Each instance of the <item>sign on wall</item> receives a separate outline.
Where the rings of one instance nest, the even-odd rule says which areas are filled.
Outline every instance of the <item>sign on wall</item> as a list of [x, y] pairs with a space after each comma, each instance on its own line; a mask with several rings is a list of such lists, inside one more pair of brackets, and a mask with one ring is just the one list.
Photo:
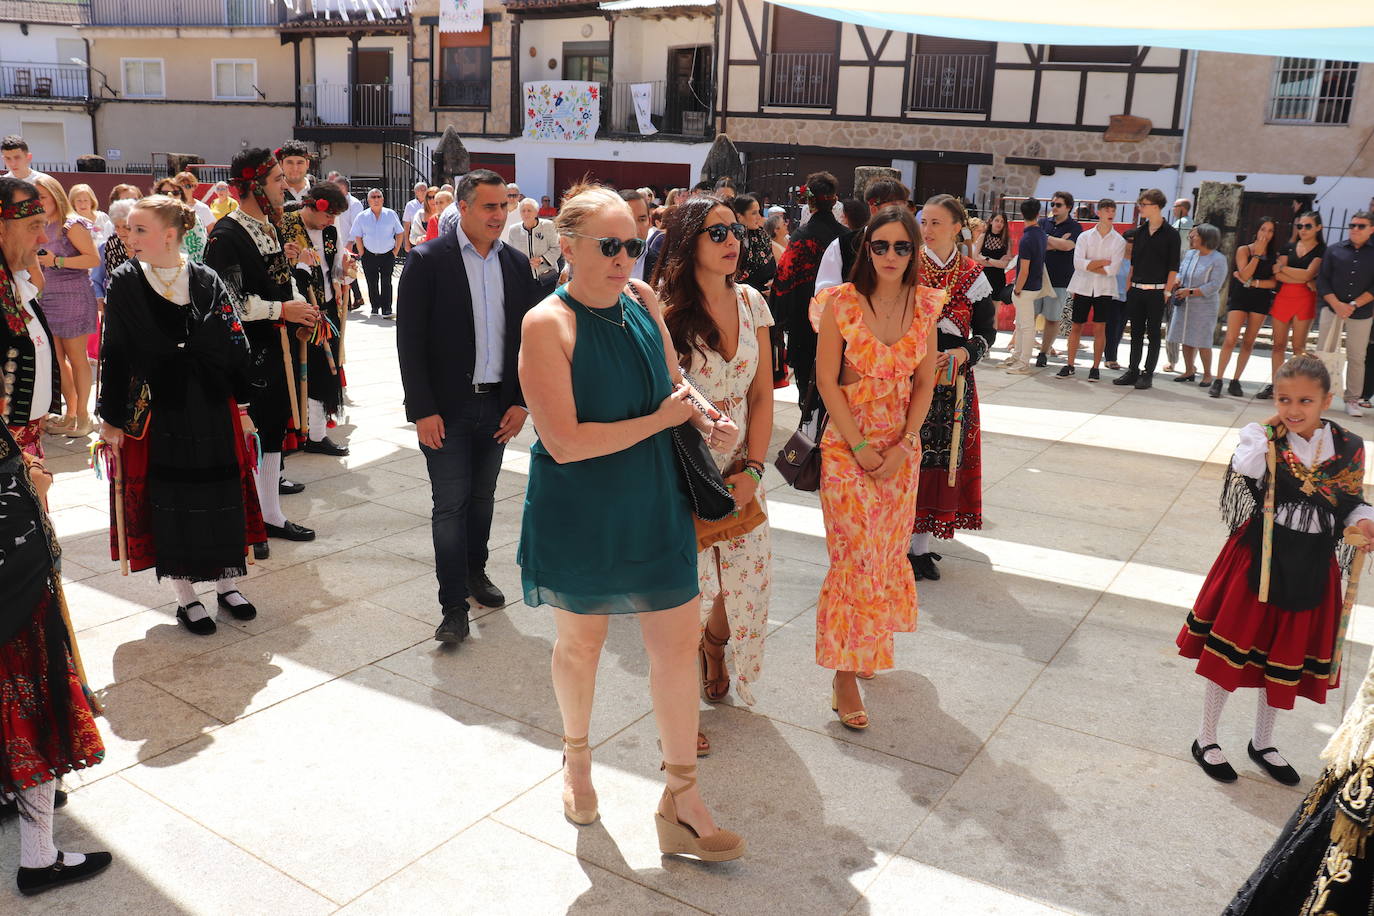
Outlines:
[[439, 32], [474, 32], [481, 31], [483, 27], [483, 0], [440, 0]]
[[599, 126], [601, 102], [601, 87], [599, 83], [561, 80], [525, 83], [525, 123], [524, 136], [532, 140], [589, 143], [595, 139]]

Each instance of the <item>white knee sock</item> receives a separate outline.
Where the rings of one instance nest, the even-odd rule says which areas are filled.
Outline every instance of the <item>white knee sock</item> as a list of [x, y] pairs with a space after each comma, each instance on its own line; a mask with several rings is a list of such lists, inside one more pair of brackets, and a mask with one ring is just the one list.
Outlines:
[[194, 621], [208, 617], [209, 613], [204, 608], [203, 602], [198, 606], [191, 606], [200, 601], [193, 583], [185, 580], [173, 579], [171, 583], [174, 594], [179, 605], [187, 609], [187, 615], [190, 620]]
[[225, 577], [218, 580], [216, 584], [216, 590], [219, 596], [225, 596], [225, 602], [232, 606], [238, 606], [250, 603], [238, 592], [236, 581], [233, 577]]
[[[1217, 743], [1217, 729], [1222, 711], [1231, 694], [1227, 690], [1208, 680], [1204, 698], [1203, 717], [1197, 740], [1200, 747], [1206, 747]], [[1211, 764], [1226, 762], [1225, 756], [1217, 748], [1204, 753], [1204, 759]]]
[[280, 485], [282, 454], [277, 451], [263, 454], [255, 479], [262, 514], [264, 522], [276, 526], [285, 525], [286, 519], [280, 505]]
[[[20, 868], [46, 868], [56, 863], [58, 852], [53, 841], [53, 809], [57, 784], [53, 779], [34, 787], [20, 791], [19, 810]], [[85, 861], [85, 855], [70, 853], [63, 853], [64, 864], [78, 865]]]
[[922, 532], [920, 533], [914, 533], [911, 538], [909, 554], [913, 556], [920, 556], [929, 552], [930, 532]]
[[[1257, 751], [1273, 747], [1273, 730], [1278, 710], [1268, 704], [1266, 691], [1262, 687], [1257, 693], [1257, 708], [1252, 743]], [[1279, 755], [1275, 749], [1263, 755], [1264, 759], [1270, 763], [1277, 766], [1285, 765], [1287, 761]]]
[[327, 430], [327, 421], [323, 402], [313, 398], [308, 400], [308, 416], [309, 430], [308, 434], [311, 441], [318, 442], [325, 437]]

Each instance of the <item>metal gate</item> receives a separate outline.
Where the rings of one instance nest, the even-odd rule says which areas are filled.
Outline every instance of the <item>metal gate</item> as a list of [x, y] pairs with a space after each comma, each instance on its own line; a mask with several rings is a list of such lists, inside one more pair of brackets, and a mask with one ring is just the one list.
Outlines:
[[760, 196], [766, 195], [772, 203], [783, 206], [791, 219], [799, 219], [800, 209], [796, 194], [791, 190], [800, 184], [797, 173], [797, 158], [793, 156], [763, 156], [747, 153], [744, 158], [744, 168], [745, 186], [750, 192]]
[[382, 166], [383, 170], [382, 182], [388, 206], [400, 212], [412, 198], [413, 186], [418, 182], [430, 183], [430, 156], [428, 152], [405, 143], [389, 141], [383, 144]]

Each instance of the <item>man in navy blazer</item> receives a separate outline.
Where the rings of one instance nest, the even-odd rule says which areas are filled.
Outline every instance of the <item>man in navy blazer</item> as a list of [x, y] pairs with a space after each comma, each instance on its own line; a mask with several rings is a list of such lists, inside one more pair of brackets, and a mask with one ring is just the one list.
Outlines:
[[444, 643], [460, 643], [469, 633], [468, 598], [488, 607], [503, 607], [506, 599], [486, 573], [495, 488], [506, 443], [522, 430], [527, 414], [516, 371], [523, 315], [540, 299], [526, 255], [500, 241], [506, 222], [506, 182], [489, 169], [465, 174], [455, 189], [461, 216], [455, 229], [413, 249], [401, 276], [397, 304], [397, 342], [407, 418], [416, 424], [421, 449], [427, 461], [433, 497], [432, 530], [443, 620], [434, 637]]

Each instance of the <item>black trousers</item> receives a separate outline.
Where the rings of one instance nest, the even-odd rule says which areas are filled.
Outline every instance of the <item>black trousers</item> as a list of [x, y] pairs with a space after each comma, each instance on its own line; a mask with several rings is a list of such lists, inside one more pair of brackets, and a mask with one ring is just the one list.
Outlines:
[[380, 254], [364, 251], [362, 258], [362, 267], [368, 290], [372, 313], [390, 314], [392, 310], [393, 294], [393, 275], [395, 256], [390, 252]]
[[1125, 305], [1125, 310], [1132, 334], [1129, 369], [1140, 369], [1142, 353], [1148, 336], [1148, 349], [1143, 368], [1144, 373], [1153, 373], [1157, 364], [1161, 341], [1161, 332], [1165, 306], [1164, 290], [1144, 290], [1131, 286], [1128, 290]]

